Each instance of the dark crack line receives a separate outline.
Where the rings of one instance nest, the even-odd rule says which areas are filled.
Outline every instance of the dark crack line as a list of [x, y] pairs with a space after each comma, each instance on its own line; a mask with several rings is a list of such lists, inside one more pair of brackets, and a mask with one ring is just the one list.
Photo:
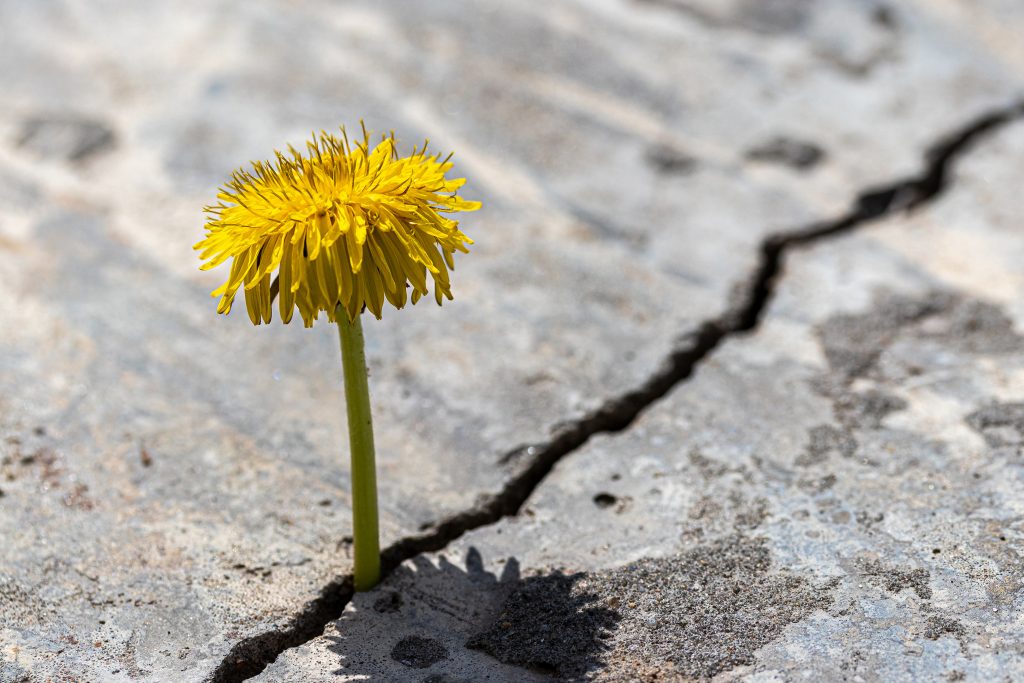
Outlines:
[[[759, 264], [752, 275], [739, 290], [739, 296], [725, 312], [683, 337], [662, 365], [643, 385], [612, 399], [588, 415], [567, 424], [545, 443], [515, 449], [502, 458], [518, 470], [498, 493], [486, 495], [472, 507], [441, 520], [422, 533], [399, 540], [383, 551], [383, 570], [385, 578], [403, 562], [423, 553], [441, 550], [467, 532], [496, 523], [503, 518], [517, 515], [530, 496], [560, 460], [581, 447], [594, 435], [624, 431], [645, 410], [691, 376], [702, 361], [728, 338], [755, 330], [773, 296], [788, 251], [828, 238], [846, 234], [881, 218], [917, 209], [937, 199], [948, 187], [951, 167], [979, 140], [1011, 122], [1024, 117], [1024, 99], [979, 116], [941, 139], [926, 152], [924, 169], [920, 174], [864, 190], [841, 217], [766, 237], [761, 244]], [[283, 652], [321, 636], [328, 623], [339, 618], [353, 594], [351, 575], [335, 579], [283, 626], [237, 642], [208, 680], [212, 683], [239, 683], [259, 674]]]

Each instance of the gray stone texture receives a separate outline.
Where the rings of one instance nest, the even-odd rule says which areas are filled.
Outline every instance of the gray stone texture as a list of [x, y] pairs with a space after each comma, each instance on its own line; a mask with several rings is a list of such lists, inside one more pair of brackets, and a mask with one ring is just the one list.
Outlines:
[[[987, 2], [966, 13], [951, 0], [884, 6], [855, 0], [744, 2], [661, 0], [564, 0], [544, 4], [487, 2], [74, 2], [5, 0], [0, 9], [0, 680], [199, 681], [209, 677], [235, 642], [282, 626], [331, 581], [348, 572], [348, 485], [336, 334], [326, 325], [252, 328], [242, 312], [219, 318], [207, 294], [226, 273], [200, 273], [191, 245], [201, 237], [202, 208], [233, 167], [338, 123], [396, 130], [407, 148], [428, 136], [437, 148], [453, 150], [469, 196], [486, 204], [463, 222], [477, 246], [456, 264], [453, 305], [393, 312], [367, 328], [380, 466], [383, 541], [390, 544], [500, 488], [520, 461], [501, 465], [502, 454], [537, 441], [647, 379], [684, 333], [724, 310], [755, 267], [764, 236], [838, 214], [865, 187], [920, 170], [924, 151], [942, 134], [1019, 92], [1024, 66], [1007, 24], [1021, 17], [1010, 2]], [[561, 465], [520, 518], [459, 542], [454, 557], [475, 542], [490, 573], [497, 558], [513, 555], [530, 571], [565, 565], [595, 577], [533, 583], [607, 625], [589, 596], [603, 590], [640, 591], [616, 572], [634, 560], [643, 571], [708, 581], [717, 595], [748, 583], [793, 596], [764, 633], [740, 638], [734, 663], [767, 672], [805, 665], [809, 656], [845, 662], [814, 636], [827, 628], [849, 630], [851, 642], [879, 643], [878, 619], [955, 658], [974, 651], [982, 628], [993, 643], [968, 674], [1010, 665], [1000, 643], [1015, 635], [1009, 618], [960, 610], [1012, 604], [1015, 584], [971, 584], [997, 580], [1011, 546], [982, 534], [1014, 508], [1012, 479], [999, 474], [1018, 438], [1012, 380], [994, 376], [1015, 350], [1012, 207], [998, 201], [1015, 168], [996, 157], [975, 168], [976, 197], [945, 209], [951, 234], [940, 257], [915, 259], [914, 230], [894, 226], [887, 241], [840, 249], [826, 244], [791, 273], [758, 340], [731, 343], [667, 403], [617, 440], [600, 438]], [[527, 680], [507, 642], [485, 636], [526, 573], [497, 592], [484, 580], [466, 612], [444, 622], [437, 606], [383, 616], [361, 595], [338, 624], [413, 640], [344, 647], [346, 660], [384, 676], [429, 662], [415, 674]], [[963, 375], [944, 375], [917, 391], [870, 378], [887, 365], [871, 350], [884, 342], [886, 353], [929, 351], [921, 368], [964, 357]], [[928, 540], [954, 568], [922, 582], [912, 523], [939, 503], [970, 518]], [[567, 662], [617, 656], [619, 673], [667, 644], [642, 639], [623, 617], [605, 650], [567, 641]], [[876, 546], [828, 519], [844, 512], [870, 520], [893, 544]], [[415, 568], [392, 578], [426, 601], [445, 592], [444, 574], [420, 587]], [[337, 668], [316, 642], [283, 658], [271, 678], [308, 655]], [[734, 579], [671, 562], [688, 554], [736, 571]], [[965, 476], [957, 438], [977, 449], [981, 477]], [[835, 336], [836, 368], [825, 365], [813, 325]], [[862, 610], [851, 571], [878, 591]], [[900, 666], [881, 649], [856, 666]], [[934, 591], [932, 612], [916, 611], [922, 586]], [[718, 666], [702, 659], [683, 671], [702, 676]], [[843, 315], [876, 315], [867, 330]], [[901, 458], [880, 460], [889, 438]], [[1002, 227], [1005, 240], [972, 241]], [[473, 636], [482, 647], [467, 654], [460, 643]], [[833, 606], [807, 616], [814, 599]]]
[[[419, 559], [416, 566], [449, 567], [467, 557], [495, 574], [511, 564], [524, 579], [493, 590], [500, 614], [466, 637], [467, 649], [449, 648], [449, 658], [430, 669], [458, 681], [482, 645], [502, 663], [546, 665], [565, 680], [868, 681], [1002, 681], [1024, 677], [1019, 645], [1024, 639], [1019, 613], [1024, 596], [1021, 455], [1024, 438], [1024, 280], [1019, 273], [1024, 244], [1019, 225], [1024, 203], [1015, 187], [1024, 154], [1024, 123], [1016, 123], [969, 152], [955, 169], [950, 189], [931, 205], [790, 254], [775, 297], [755, 334], [728, 340], [695, 374], [620, 434], [599, 436], [561, 461], [517, 516], [469, 533], [439, 554]], [[257, 680], [356, 680], [357, 670], [317, 668], [326, 644], [320, 639], [286, 653]], [[409, 596], [402, 609], [436, 621], [460, 605], [487, 603], [477, 595], [462, 603], [461, 576]], [[360, 613], [357, 602], [332, 629], [350, 633], [389, 632], [391, 641], [404, 635], [405, 615]], [[565, 623], [569, 611], [586, 625], [597, 608], [609, 611], [597, 627], [571, 630], [586, 656], [567, 656], [563, 640], [534, 641], [544, 626]], [[551, 581], [573, 575], [573, 609], [549, 608], [556, 601], [532, 600], [530, 581]], [[375, 593], [358, 596], [364, 605], [395, 587], [389, 580]], [[391, 647], [386, 639], [364, 645], [365, 651]]]

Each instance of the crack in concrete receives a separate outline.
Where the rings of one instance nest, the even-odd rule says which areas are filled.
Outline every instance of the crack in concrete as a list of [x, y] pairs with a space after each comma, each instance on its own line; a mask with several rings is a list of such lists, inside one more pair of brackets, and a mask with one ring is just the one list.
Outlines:
[[[595, 434], [619, 432], [628, 428], [644, 411], [693, 374], [698, 365], [727, 339], [756, 329], [772, 297], [788, 251], [845, 233], [900, 211], [912, 211], [935, 200], [948, 188], [950, 167], [978, 141], [1017, 119], [1024, 119], [1024, 99], [977, 116], [963, 126], [940, 138], [926, 153], [922, 173], [867, 189], [858, 195], [848, 210], [838, 217], [767, 237], [761, 242], [759, 265], [739, 290], [740, 295], [721, 315], [705, 322], [683, 337], [661, 366], [643, 385], [611, 399], [593, 413], [565, 425], [546, 443], [517, 447], [501, 458], [519, 469], [499, 492], [486, 495], [468, 509], [441, 520], [421, 533], [399, 540], [382, 551], [383, 574], [385, 578], [403, 562], [425, 552], [439, 551], [466, 533], [518, 514], [524, 504], [560, 460], [581, 447]], [[212, 683], [239, 683], [259, 674], [283, 652], [321, 636], [327, 624], [339, 618], [353, 593], [351, 576], [340, 576], [328, 584], [285, 625], [237, 642], [208, 680]]]

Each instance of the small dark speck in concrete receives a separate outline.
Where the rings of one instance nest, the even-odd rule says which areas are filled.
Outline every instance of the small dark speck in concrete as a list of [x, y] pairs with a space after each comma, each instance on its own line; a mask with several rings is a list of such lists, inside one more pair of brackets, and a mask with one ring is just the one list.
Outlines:
[[617, 498], [613, 495], [605, 492], [597, 493], [593, 498], [593, 501], [596, 506], [600, 508], [609, 508], [617, 502]]
[[820, 463], [828, 459], [830, 454], [835, 453], [845, 458], [851, 458], [856, 452], [858, 444], [852, 435], [832, 425], [824, 424], [811, 428], [808, 432], [808, 442], [805, 452], [796, 459], [796, 464], [806, 466]]
[[932, 598], [932, 591], [929, 585], [930, 575], [926, 569], [919, 568], [906, 570], [884, 565], [881, 561], [877, 559], [860, 563], [866, 576], [870, 578], [890, 592], [895, 594], [907, 589], [912, 589], [919, 598], [926, 600]]
[[900, 397], [874, 389], [859, 393], [853, 392], [841, 394], [835, 397], [835, 409], [839, 417], [846, 426], [876, 429], [880, 428], [884, 419], [890, 414], [907, 408], [907, 402]]
[[883, 512], [874, 513], [862, 510], [857, 512], [855, 516], [857, 523], [861, 525], [867, 529], [871, 529], [875, 525], [884, 521], [885, 517]]
[[895, 30], [898, 26], [898, 21], [895, 13], [892, 8], [884, 5], [878, 5], [873, 11], [871, 17], [873, 22], [880, 27], [890, 30]]
[[427, 668], [438, 662], [445, 660], [449, 657], [447, 649], [437, 640], [416, 636], [409, 636], [399, 641], [392, 650], [390, 655], [392, 659], [408, 667], [420, 669]]
[[683, 175], [690, 174], [698, 168], [698, 159], [674, 147], [666, 145], [657, 145], [649, 149], [646, 156], [648, 162], [658, 173]]
[[965, 420], [969, 426], [979, 433], [990, 447], [995, 448], [1007, 446], [1020, 446], [1024, 441], [1024, 403], [993, 403], [966, 416]]
[[17, 146], [30, 151], [44, 158], [61, 159], [74, 162], [83, 161], [113, 147], [115, 142], [115, 137], [112, 128], [102, 121], [75, 114], [36, 115], [23, 121], [16, 142]]
[[626, 681], [707, 679], [740, 665], [752, 664], [755, 651], [780, 636], [785, 627], [831, 604], [835, 581], [816, 587], [805, 578], [782, 572], [770, 572], [771, 558], [763, 540], [736, 535], [672, 557], [642, 560], [612, 571], [566, 576], [559, 573], [524, 580], [510, 595], [494, 625], [470, 640], [470, 646], [485, 651], [506, 663], [528, 667], [572, 681], [585, 680], [592, 670], [601, 669], [603, 678]]
[[748, 160], [767, 163], [775, 163], [803, 171], [808, 170], [819, 164], [825, 157], [824, 151], [815, 144], [783, 136], [779, 136], [771, 139], [748, 150], [745, 155]]
[[944, 635], [950, 635], [961, 639], [967, 635], [967, 631], [963, 624], [951, 618], [939, 616], [931, 616], [927, 621], [923, 635], [930, 640], [936, 640]]
[[399, 592], [393, 591], [388, 591], [381, 597], [376, 600], [373, 606], [374, 610], [379, 613], [391, 613], [398, 612], [403, 604], [403, 600]]

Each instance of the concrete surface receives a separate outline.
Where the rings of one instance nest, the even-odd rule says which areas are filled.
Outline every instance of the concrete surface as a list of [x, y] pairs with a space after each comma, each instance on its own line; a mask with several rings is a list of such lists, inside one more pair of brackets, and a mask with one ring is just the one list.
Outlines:
[[[522, 445], [538, 443], [648, 379], [687, 332], [723, 311], [757, 268], [765, 236], [836, 216], [867, 188], [922, 170], [925, 152], [946, 134], [1020, 94], [1024, 68], [1011, 27], [1022, 18], [1011, 2], [917, 1], [894, 6], [853, 1], [564, 0], [539, 6], [492, 2], [17, 2], [0, 2], [0, 617], [0, 681], [208, 681], [237, 643], [285, 628], [308, 602], [349, 571], [347, 471], [336, 337], [329, 326], [252, 328], [244, 314], [220, 318], [207, 294], [225, 274], [200, 272], [191, 246], [201, 235], [202, 208], [231, 169], [318, 129], [359, 122], [454, 151], [469, 196], [486, 207], [463, 222], [477, 247], [456, 265], [453, 305], [393, 312], [367, 329], [379, 455], [384, 544], [395, 542], [499, 489], [523, 462], [502, 457]], [[906, 509], [1012, 517], [1012, 479], [996, 469], [1016, 436], [1013, 384], [989, 376], [1016, 353], [1013, 186], [1020, 156], [980, 153], [934, 213], [949, 242], [923, 255], [912, 226], [890, 225], [884, 243], [825, 242], [787, 271], [769, 319], [753, 340], [732, 339], [668, 399], [620, 437], [598, 437], [545, 480], [522, 517], [473, 533], [450, 548], [459, 568], [470, 544], [481, 547], [470, 611], [440, 620], [437, 610], [379, 612], [361, 595], [327, 634], [344, 640], [343, 660], [316, 641], [287, 653], [263, 678], [352, 666], [399, 680], [411, 663], [439, 660], [408, 675], [528, 680], [519, 665], [534, 663], [538, 675], [628, 675], [642, 651], [651, 676], [786, 672], [825, 652], [816, 630], [846, 628], [852, 647], [892, 647], [856, 661], [870, 675], [910, 665], [873, 620], [889, 620], [894, 638], [928, 632], [921, 647], [950, 649], [948, 671], [1016, 673], [1000, 642], [1018, 635], [1007, 617], [957, 612], [986, 593], [973, 584], [945, 594], [923, 580], [917, 551], [856, 538], [842, 547], [859, 569], [835, 559], [842, 522], [817, 522], [825, 513], [876, 516], [901, 499]], [[641, 575], [706, 585], [717, 603], [737, 586], [793, 598], [774, 611], [766, 598], [747, 603], [747, 621], [714, 613], [679, 629], [686, 635], [739, 633], [730, 653], [702, 646], [691, 664], [663, 665], [674, 641], [644, 640], [604, 594], [636, 596], [646, 619], [661, 617], [622, 570], [634, 561]], [[916, 397], [843, 368], [871, 362], [875, 348], [900, 349], [890, 330], [935, 344], [935, 358], [964, 357], [957, 398]], [[523, 620], [522, 589], [566, 606], [560, 628], [596, 636], [559, 644], [561, 661], [545, 664], [543, 643], [500, 637], [490, 620], [507, 604]], [[892, 463], [854, 466], [862, 450], [886, 447], [880, 426], [911, 414], [923, 422], [903, 425], [893, 448], [924, 463], [929, 483], [970, 485], [945, 503]], [[391, 580], [403, 594], [445, 595], [445, 572], [430, 581], [407, 566]], [[978, 482], [948, 462], [927, 464], [941, 433], [946, 453], [968, 452], [987, 468]], [[1004, 576], [978, 530], [962, 551], [976, 573]], [[852, 609], [851, 571], [876, 589], [870, 618]], [[846, 349], [849, 323], [843, 314], [867, 315], [881, 330]], [[920, 593], [899, 588], [903, 578], [936, 593], [934, 613], [906, 617]], [[478, 579], [511, 555], [525, 568], [520, 578]], [[917, 517], [886, 512], [886, 533], [902, 540]], [[700, 599], [676, 596], [670, 618], [685, 621]], [[835, 368], [823, 360], [818, 328], [835, 337]], [[402, 648], [380, 636], [414, 624]], [[992, 650], [976, 655], [979, 629], [991, 629]], [[923, 329], [937, 320], [954, 329], [933, 339]], [[644, 451], [653, 429], [661, 440], [657, 457]], [[1003, 610], [1016, 599], [1012, 581], [1002, 588]], [[646, 480], [663, 467], [677, 473], [656, 484]], [[374, 641], [361, 651], [349, 631]]]
[[[755, 335], [734, 338], [624, 434], [600, 436], [564, 459], [534, 493], [521, 515], [469, 533], [442, 552], [412, 561], [374, 593], [359, 596], [328, 632], [346, 634], [328, 669], [322, 666], [331, 635], [286, 652], [256, 680], [404, 680], [383, 654], [410, 634], [437, 639], [434, 627], [447, 615], [485, 604], [495, 616], [439, 631], [463, 635], [463, 648], [446, 643], [447, 658], [408, 680], [477, 680], [472, 673], [481, 649], [504, 661], [569, 680], [1011, 681], [1022, 677], [1022, 443], [1024, 443], [1024, 203], [1014, 184], [1024, 154], [1024, 123], [1013, 124], [969, 153], [957, 167], [951, 189], [933, 204], [805, 250], [793, 251], [773, 302]], [[473, 575], [513, 575], [494, 583], [489, 600], [463, 588]], [[403, 594], [403, 605], [385, 615], [366, 608], [391, 591]], [[421, 573], [416, 591], [403, 588], [409, 574]], [[561, 600], [548, 594], [573, 576]]]

